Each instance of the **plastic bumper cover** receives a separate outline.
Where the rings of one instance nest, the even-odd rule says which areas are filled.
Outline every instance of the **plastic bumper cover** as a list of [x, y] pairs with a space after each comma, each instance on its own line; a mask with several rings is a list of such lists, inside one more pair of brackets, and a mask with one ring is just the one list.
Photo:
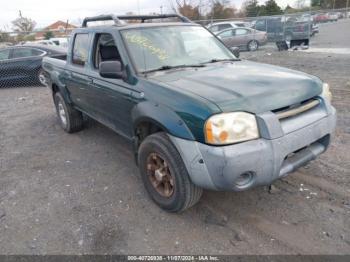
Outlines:
[[[336, 123], [336, 113], [334, 108], [331, 108], [330, 113], [323, 118], [313, 123], [275, 139], [270, 139], [260, 138], [260, 139], [227, 146], [212, 146], [171, 136], [169, 136], [182, 156], [192, 181], [194, 183], [200, 187], [213, 190], [240, 191], [260, 185], [268, 185], [277, 179], [287, 175], [315, 158], [326, 150], [329, 144], [330, 138], [330, 134], [334, 131]], [[250, 179], [244, 184], [237, 182], [242, 174], [249, 174]]]

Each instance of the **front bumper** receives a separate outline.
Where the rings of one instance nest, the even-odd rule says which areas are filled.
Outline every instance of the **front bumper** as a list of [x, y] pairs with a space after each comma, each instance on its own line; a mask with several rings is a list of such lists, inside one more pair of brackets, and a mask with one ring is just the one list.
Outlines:
[[[257, 116], [261, 135], [260, 139], [232, 145], [224, 146], [212, 146], [171, 136], [170, 138], [181, 154], [190, 176], [193, 183], [202, 188], [213, 190], [238, 191], [245, 190], [260, 185], [269, 185], [275, 180], [285, 176], [314, 159], [319, 155], [327, 150], [330, 140], [330, 135], [334, 131], [336, 123], [336, 110], [329, 104], [323, 102], [319, 107], [302, 114], [301, 116], [294, 117], [283, 122], [277, 120], [275, 115], [270, 112]], [[242, 174], [250, 174], [246, 183], [237, 182]]]

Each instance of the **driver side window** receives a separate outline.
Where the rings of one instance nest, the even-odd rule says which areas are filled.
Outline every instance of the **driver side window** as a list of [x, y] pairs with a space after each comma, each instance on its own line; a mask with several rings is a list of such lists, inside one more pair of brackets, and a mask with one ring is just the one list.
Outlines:
[[94, 47], [94, 58], [93, 60], [94, 66], [97, 70], [99, 67], [101, 62], [110, 61], [119, 61], [122, 63], [120, 54], [112, 35], [104, 33], [100, 33], [102, 34], [98, 34], [95, 36]]

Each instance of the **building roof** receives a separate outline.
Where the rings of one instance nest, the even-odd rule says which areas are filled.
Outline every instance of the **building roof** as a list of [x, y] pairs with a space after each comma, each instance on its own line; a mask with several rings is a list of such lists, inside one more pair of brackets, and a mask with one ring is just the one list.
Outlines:
[[59, 20], [54, 23], [44, 28], [47, 30], [53, 30], [58, 29], [62, 27], [67, 28], [75, 28], [77, 27], [73, 25], [66, 22], [64, 22]]

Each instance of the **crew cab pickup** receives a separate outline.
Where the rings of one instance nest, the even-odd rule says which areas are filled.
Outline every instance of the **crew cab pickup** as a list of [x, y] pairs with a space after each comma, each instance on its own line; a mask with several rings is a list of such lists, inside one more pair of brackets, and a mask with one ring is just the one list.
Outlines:
[[[331, 105], [331, 93], [328, 85], [314, 76], [280, 67], [237, 59], [234, 55], [216, 36], [200, 25], [193, 23], [184, 17], [177, 15], [147, 16], [120, 16], [108, 15], [85, 19], [82, 27], [73, 31], [67, 57], [62, 59], [44, 57], [43, 68], [47, 72], [60, 125], [68, 134], [83, 129], [85, 116], [92, 117], [131, 141], [143, 182], [151, 198], [162, 208], [170, 212], [180, 212], [198, 202], [204, 189], [213, 190], [240, 191], [263, 185], [269, 185], [304, 165], [326, 151], [336, 124], [336, 111]], [[112, 20], [114, 25], [90, 26], [93, 21]], [[180, 19], [180, 22], [170, 22], [172, 18]], [[153, 21], [161, 18], [159, 24]], [[134, 23], [125, 23], [130, 19]], [[141, 19], [141, 23], [134, 22]]]

